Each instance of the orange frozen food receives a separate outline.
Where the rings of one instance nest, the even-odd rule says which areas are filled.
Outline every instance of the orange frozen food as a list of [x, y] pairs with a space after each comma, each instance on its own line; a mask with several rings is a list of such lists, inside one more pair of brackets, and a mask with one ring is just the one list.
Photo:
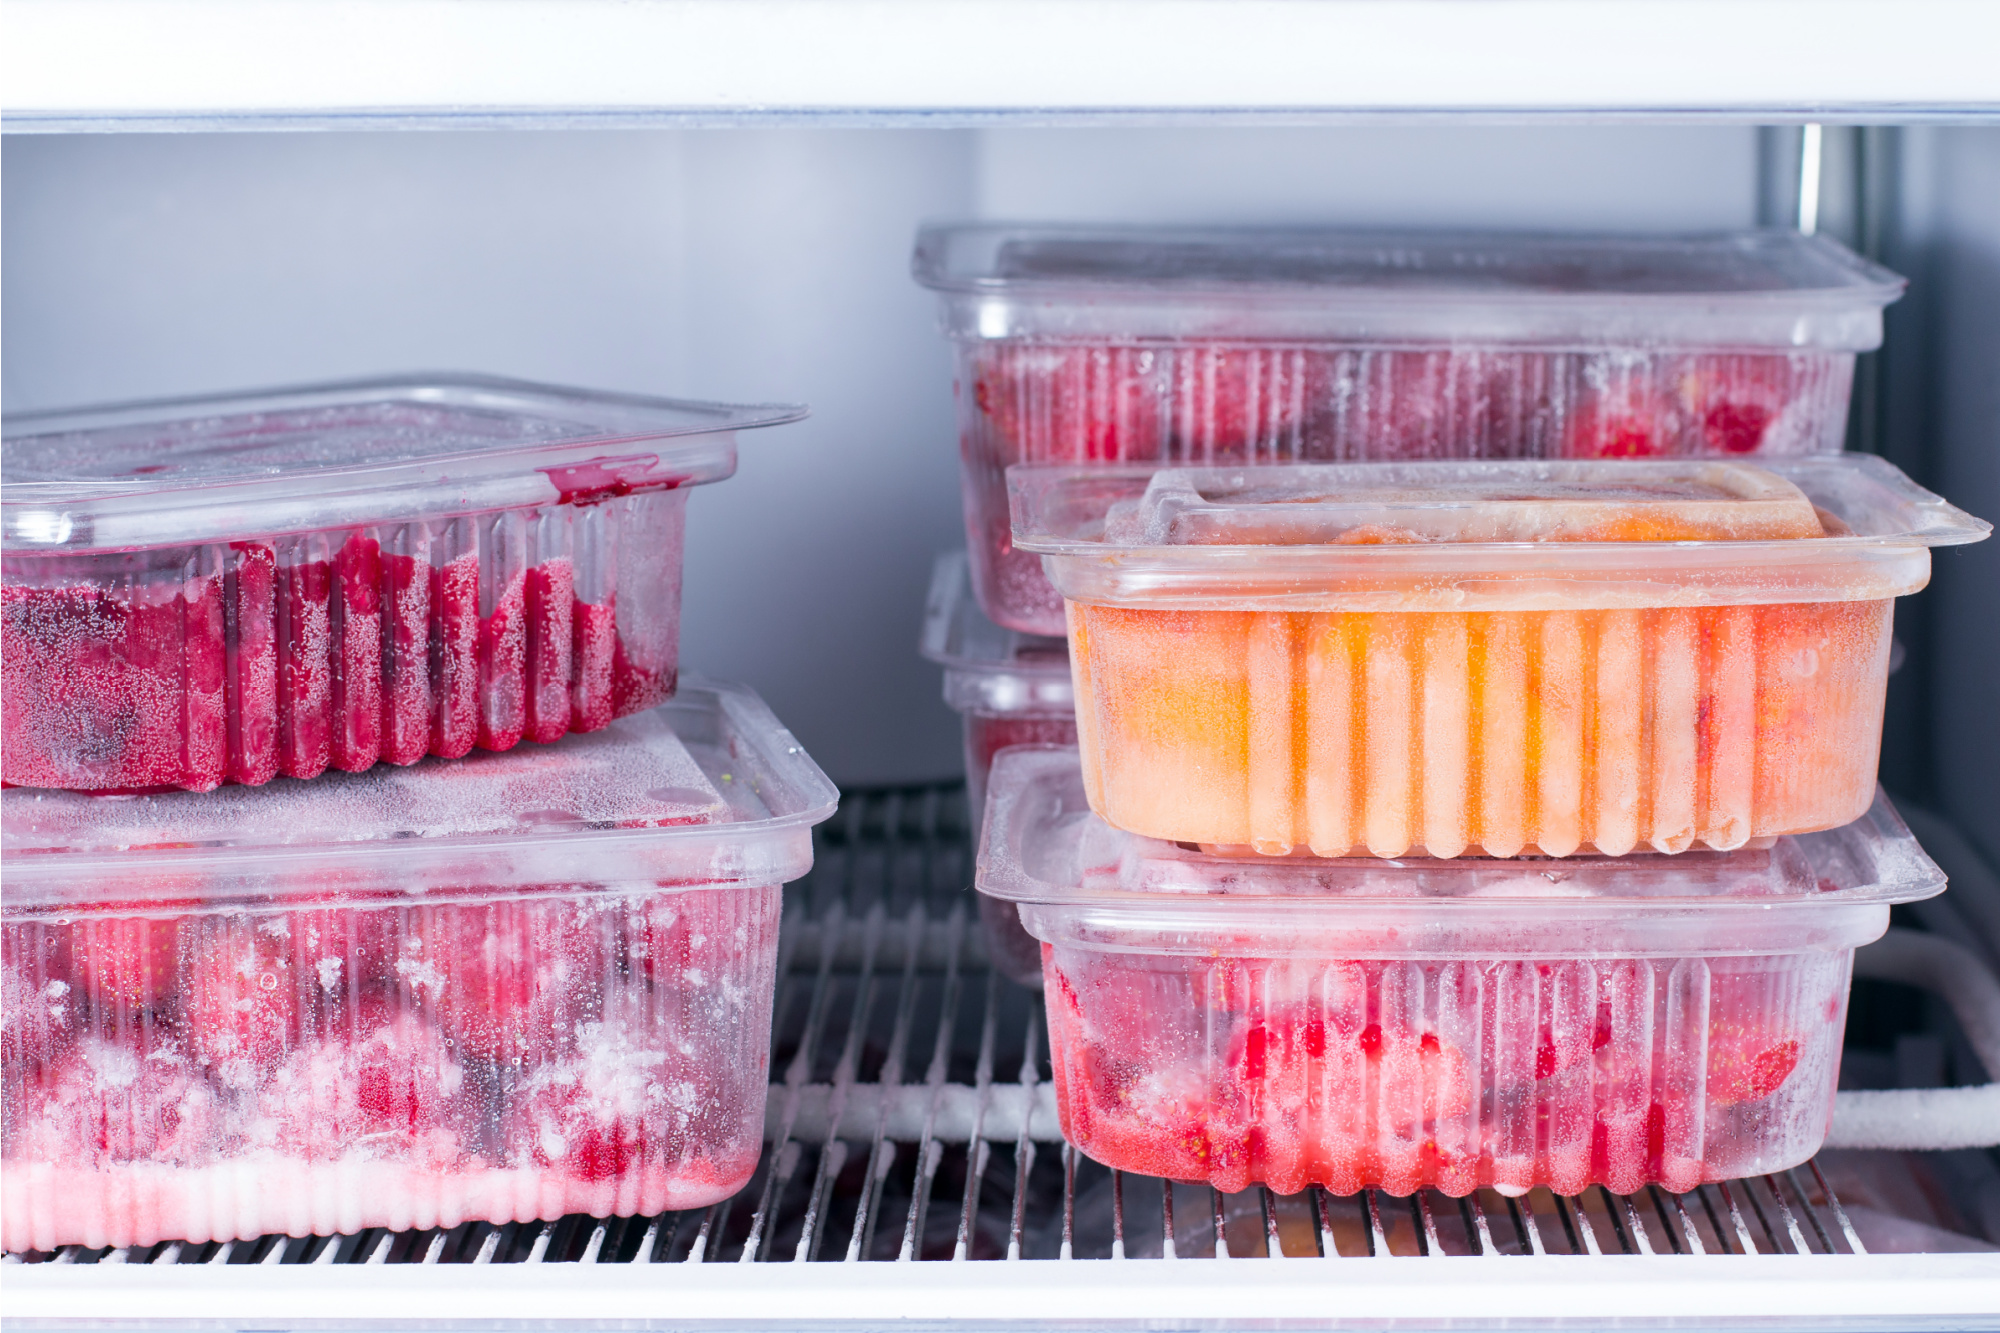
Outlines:
[[1284, 853], [1460, 856], [1737, 848], [1752, 840], [1839, 826], [1863, 814], [1874, 790], [1895, 598], [1926, 583], [1930, 545], [1979, 539], [1987, 527], [1921, 491], [1878, 459], [1838, 458], [1755, 468], [1735, 463], [1373, 464], [1212, 470], [1016, 469], [1017, 540], [1039, 551], [1068, 608], [1080, 749], [1090, 806], [1113, 826], [1158, 838]]

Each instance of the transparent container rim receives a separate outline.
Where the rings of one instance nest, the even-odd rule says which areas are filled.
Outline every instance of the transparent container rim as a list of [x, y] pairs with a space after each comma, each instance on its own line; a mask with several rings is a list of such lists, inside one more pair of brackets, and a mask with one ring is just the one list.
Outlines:
[[[270, 842], [60, 851], [0, 845], [0, 871], [7, 883], [5, 908], [91, 907], [93, 902], [64, 891], [101, 883], [132, 884], [148, 877], [227, 876], [234, 899], [262, 893], [276, 902], [293, 897], [285, 888], [300, 881], [299, 862], [310, 857], [316, 869], [349, 872], [407, 866], [417, 857], [433, 858], [448, 868], [489, 858], [521, 868], [555, 853], [564, 857], [565, 879], [581, 883], [619, 882], [643, 875], [649, 864], [680, 866], [742, 882], [803, 874], [812, 864], [808, 831], [834, 814], [839, 791], [753, 690], [683, 674], [676, 695], [660, 708], [692, 705], [721, 716], [733, 737], [771, 776], [774, 785], [759, 798], [784, 797], [767, 815], [717, 822], [632, 828], [568, 828], [533, 834], [510, 830], [419, 838], [388, 837], [367, 841], [311, 843]], [[770, 847], [769, 864], [744, 858], [732, 877], [729, 853], [755, 845]], [[550, 883], [546, 875], [527, 881], [501, 876], [495, 884]], [[613, 870], [598, 878], [589, 874], [593, 860]], [[40, 793], [58, 799], [92, 799], [79, 793]], [[174, 799], [200, 800], [208, 793], [171, 793]], [[35, 793], [16, 787], [0, 799]], [[698, 863], [704, 851], [722, 854]]]
[[[1716, 916], [1818, 915], [1833, 909], [1918, 902], [1944, 892], [1947, 877], [1922, 849], [1879, 786], [1868, 813], [1844, 829], [1780, 838], [1780, 842], [1851, 835], [1861, 838], [1881, 876], [1807, 894], [1764, 894], [1513, 896], [1486, 893], [1403, 895], [1298, 892], [1181, 892], [1062, 884], [1040, 879], [1024, 865], [1018, 846], [1026, 839], [1079, 841], [1088, 832], [1115, 838], [1127, 854], [1276, 877], [1316, 867], [1422, 871], [1434, 877], [1462, 869], [1467, 878], [1494, 869], [1505, 858], [1305, 858], [1205, 853], [1117, 830], [1082, 809], [1081, 757], [1075, 747], [1030, 744], [999, 750], [988, 777], [988, 804], [974, 881], [979, 893], [1015, 904], [1147, 918], [1147, 929], [1174, 922], [1196, 932], [1303, 918], [1338, 921], [1341, 917], [1405, 912], [1422, 917], [1520, 916], [1523, 920], [1590, 914], [1665, 921]], [[1605, 875], [1618, 873], [1621, 861], [1643, 874], [1668, 868], [1679, 858], [1665, 853], [1639, 859], [1586, 856], [1544, 859]], [[1063, 827], [1052, 831], [1047, 817], [1052, 810], [1063, 811]]]
[[[1143, 228], [1105, 224], [939, 221], [921, 225], [912, 259], [912, 275], [919, 284], [948, 296], [1060, 298], [1081, 296], [1170, 305], [1192, 298], [1231, 294], [1314, 303], [1365, 306], [1405, 304], [1552, 305], [1571, 307], [1626, 304], [1755, 306], [1805, 303], [1879, 309], [1901, 297], [1908, 280], [1826, 238], [1778, 228], [1638, 234], [1455, 229], [1417, 230], [1284, 226], [1182, 226]], [[1359, 244], [1402, 245], [1445, 242], [1499, 249], [1531, 242], [1580, 249], [1645, 252], [1680, 246], [1752, 241], [1779, 244], [1810, 253], [1829, 278], [1845, 279], [1823, 285], [1734, 290], [1693, 287], [1678, 291], [1625, 292], [1602, 289], [1567, 291], [1437, 285], [1396, 289], [1299, 281], [1058, 276], [1008, 277], [989, 273], [952, 271], [950, 257], [954, 241], [977, 235], [995, 238], [1122, 240], [1138, 245], [1202, 240], [1246, 242], [1323, 239]]]

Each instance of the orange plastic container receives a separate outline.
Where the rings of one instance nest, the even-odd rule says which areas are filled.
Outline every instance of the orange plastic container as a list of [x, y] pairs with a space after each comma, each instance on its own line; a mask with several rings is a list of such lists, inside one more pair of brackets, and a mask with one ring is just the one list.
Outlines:
[[1916, 487], [1880, 459], [1840, 457], [1752, 466], [1718, 462], [1371, 464], [1197, 470], [1018, 468], [1012, 471], [1017, 544], [1038, 552], [1067, 605], [1083, 771], [1091, 807], [1114, 826], [1153, 837], [1282, 853], [1460, 856], [1737, 848], [1755, 840], [1840, 826], [1868, 809], [1878, 758], [1894, 599], [1927, 583], [1930, 546], [1979, 540], [1989, 528]]

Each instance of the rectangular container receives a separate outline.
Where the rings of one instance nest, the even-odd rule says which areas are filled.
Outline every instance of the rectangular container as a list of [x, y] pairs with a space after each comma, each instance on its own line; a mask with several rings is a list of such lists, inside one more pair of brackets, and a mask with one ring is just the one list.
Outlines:
[[1011, 749], [996, 760], [977, 887], [1013, 906], [1042, 946], [1055, 1095], [1065, 1138], [1104, 1166], [1236, 1190], [1260, 1183], [1285, 1194], [1302, 1188], [1526, 1192], [1537, 1185], [1573, 1195], [1594, 1184], [1625, 1194], [1652, 1183], [1672, 1191], [1791, 1168], [1817, 1151], [1832, 1116], [1853, 951], [1887, 929], [1890, 905], [1936, 895], [1946, 882], [1880, 794], [1862, 819], [1839, 830], [1780, 839], [1769, 849], [1566, 861], [1378, 861], [1223, 857], [1117, 832], [1088, 812], [1073, 750]]
[[8, 418], [0, 510], [0, 704], [6, 784], [102, 791], [243, 784], [493, 749], [594, 729], [670, 697], [677, 672], [682, 541], [687, 488], [734, 472], [736, 430], [794, 420], [801, 409], [670, 402], [473, 377], [376, 381]]
[[1459, 856], [1721, 848], [1844, 824], [1865, 812], [1875, 786], [1895, 598], [1925, 586], [1932, 546], [1978, 541], [1990, 530], [1871, 456], [1819, 459], [1548, 462], [1316, 464], [1224, 469], [1014, 468], [1016, 546], [1039, 554], [1068, 605], [1080, 748], [1091, 806], [1113, 825], [1147, 836], [1284, 853]]
[[941, 293], [944, 331], [955, 345], [966, 523], [979, 597], [996, 622], [1030, 632], [1062, 633], [1062, 607], [1032, 557], [1011, 547], [1003, 474], [1015, 462], [1233, 462], [1819, 454], [1841, 449], [1855, 354], [1881, 344], [1881, 309], [1900, 295], [1905, 282], [1827, 239], [1777, 231], [1654, 237], [962, 225], [922, 229], [913, 261], [917, 281]]
[[[920, 648], [922, 655], [944, 667], [944, 699], [964, 720], [966, 783], [973, 845], [977, 845], [985, 807], [988, 770], [997, 751], [1018, 744], [1076, 744], [1073, 689], [1066, 641], [997, 627], [982, 613], [973, 594], [966, 552], [954, 551], [937, 556], [928, 595]], [[988, 951], [993, 963], [1015, 980], [1037, 988], [1041, 982], [1040, 948], [1021, 928], [1015, 908], [980, 895], [977, 900]]]
[[833, 812], [835, 789], [748, 690], [688, 682], [672, 702], [556, 746], [198, 794], [127, 796], [12, 790], [3, 804], [6, 901], [0, 912], [0, 979], [7, 1022], [0, 1050], [0, 1244], [7, 1252], [256, 1237], [656, 1212], [718, 1202], [747, 1183], [761, 1152], [781, 887], [811, 866], [810, 827]]

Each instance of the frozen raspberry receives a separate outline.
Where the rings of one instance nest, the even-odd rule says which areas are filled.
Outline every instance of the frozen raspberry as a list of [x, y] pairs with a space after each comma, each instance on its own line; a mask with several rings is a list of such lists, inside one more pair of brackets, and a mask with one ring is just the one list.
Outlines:
[[219, 1151], [224, 1133], [223, 1108], [214, 1089], [185, 1060], [167, 1051], [144, 1051], [137, 1043], [85, 1038], [44, 1077], [20, 1091], [18, 1104], [10, 1104], [8, 1158], [100, 1169], [116, 1163], [148, 1161], [186, 1166], [209, 1160]]
[[229, 1087], [252, 1088], [292, 1044], [298, 1017], [298, 995], [291, 955], [288, 924], [283, 917], [250, 919], [219, 917], [202, 921], [204, 928], [189, 945], [190, 958], [184, 1008], [190, 1047], [196, 1059]]
[[431, 1010], [454, 1049], [463, 1057], [510, 1062], [536, 1062], [573, 1047], [577, 1026], [594, 1018], [601, 1006], [614, 953], [617, 900], [549, 898], [435, 908], [416, 913], [399, 941], [395, 968], [399, 984]]
[[435, 1027], [410, 1014], [396, 1014], [372, 1004], [351, 1032], [310, 1043], [290, 1055], [257, 1089], [259, 1135], [284, 1152], [311, 1160], [327, 1160], [358, 1153], [377, 1159], [406, 1160], [439, 1170], [460, 1166], [466, 1149], [459, 1132], [469, 1113], [470, 1092], [464, 1071]]

